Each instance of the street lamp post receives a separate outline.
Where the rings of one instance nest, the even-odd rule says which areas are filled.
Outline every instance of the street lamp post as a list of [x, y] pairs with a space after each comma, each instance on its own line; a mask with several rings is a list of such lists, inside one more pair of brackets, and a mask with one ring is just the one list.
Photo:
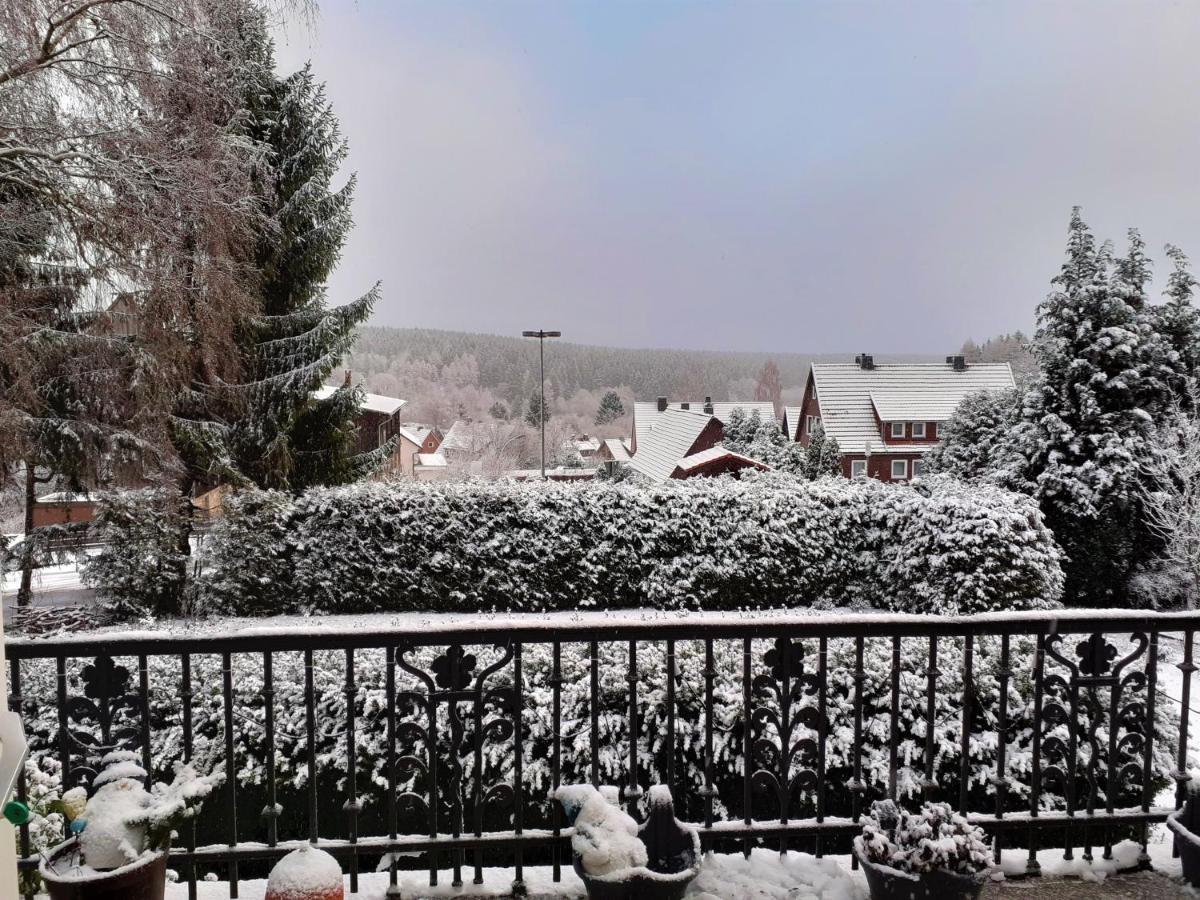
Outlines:
[[548, 338], [556, 338], [561, 336], [561, 332], [550, 330], [526, 330], [522, 332], [522, 336], [535, 338], [539, 339], [539, 391], [540, 401], [539, 414], [541, 438], [541, 474], [542, 480], [546, 480], [545, 427], [544, 365], [544, 340]]

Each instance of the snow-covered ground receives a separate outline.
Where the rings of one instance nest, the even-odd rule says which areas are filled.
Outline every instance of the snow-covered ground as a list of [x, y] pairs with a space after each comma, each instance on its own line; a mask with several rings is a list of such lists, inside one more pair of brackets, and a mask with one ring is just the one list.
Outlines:
[[[852, 870], [848, 856], [828, 856], [819, 860], [805, 853], [791, 853], [781, 858], [775, 850], [755, 849], [748, 860], [739, 854], [706, 854], [700, 874], [686, 895], [693, 900], [864, 900], [868, 894], [862, 870]], [[483, 885], [471, 884], [472, 872], [464, 871], [464, 885], [458, 889], [450, 886], [450, 871], [441, 871], [438, 887], [429, 887], [427, 872], [401, 872], [402, 896], [410, 898], [491, 897], [509, 895], [514, 874], [512, 869], [485, 869]], [[1101, 881], [1118, 870], [1135, 866], [1141, 847], [1130, 841], [1114, 846], [1114, 859], [1108, 862], [1097, 857], [1091, 864], [1079, 858], [1069, 862], [1062, 859], [1062, 850], [1042, 850], [1038, 855], [1044, 878], [1081, 878], [1088, 881]], [[568, 865], [563, 867], [561, 882], [552, 882], [550, 867], [525, 867], [524, 878], [531, 900], [586, 897], [582, 883]], [[1180, 875], [1179, 861], [1172, 858], [1170, 838], [1157, 830], [1149, 848], [1154, 869], [1172, 878]], [[381, 872], [360, 876], [358, 894], [350, 895], [348, 877], [345, 883], [346, 896], [367, 900], [385, 900], [389, 877]], [[1000, 881], [1006, 873], [1024, 873], [1026, 853], [1022, 850], [1004, 851], [1000, 871], [994, 877]], [[216, 881], [199, 883], [199, 900], [228, 900], [229, 885]], [[266, 880], [249, 880], [238, 885], [241, 900], [265, 900]], [[188, 893], [186, 883], [168, 885], [167, 900], [186, 900]]]

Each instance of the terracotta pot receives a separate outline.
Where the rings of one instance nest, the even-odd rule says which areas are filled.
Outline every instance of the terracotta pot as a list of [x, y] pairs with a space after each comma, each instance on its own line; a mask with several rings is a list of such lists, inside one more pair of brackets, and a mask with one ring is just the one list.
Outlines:
[[79, 862], [78, 841], [71, 839], [53, 848], [40, 865], [39, 871], [51, 900], [163, 900], [165, 892], [167, 860], [167, 853], [163, 850], [121, 868], [84, 877], [71, 874]]
[[918, 874], [907, 873], [872, 863], [863, 857], [856, 848], [855, 855], [862, 867], [868, 883], [871, 900], [977, 900], [987, 879], [986, 873], [968, 875], [939, 870]]

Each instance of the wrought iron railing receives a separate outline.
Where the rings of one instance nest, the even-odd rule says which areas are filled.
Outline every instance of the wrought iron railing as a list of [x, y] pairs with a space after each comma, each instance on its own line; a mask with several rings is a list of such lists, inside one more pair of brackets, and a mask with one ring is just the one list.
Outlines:
[[[521, 882], [525, 865], [546, 864], [558, 880], [569, 849], [552, 791], [565, 782], [619, 783], [624, 804], [637, 816], [651, 783], [671, 786], [682, 815], [698, 823], [705, 846], [746, 850], [760, 843], [821, 853], [844, 849], [869, 801], [884, 797], [946, 801], [995, 835], [995, 848], [1028, 848], [1027, 872], [1037, 874], [1039, 847], [1110, 851], [1119, 837], [1145, 841], [1147, 828], [1182, 803], [1188, 779], [1188, 724], [1196, 613], [1073, 611], [955, 617], [888, 615], [704, 616], [500, 618], [473, 624], [402, 621], [390, 626], [315, 619], [306, 627], [9, 639], [11, 704], [23, 711], [36, 749], [67, 787], [89, 780], [101, 752], [118, 747], [140, 750], [147, 770], [162, 778], [179, 759], [224, 763], [229, 778], [172, 851], [172, 864], [193, 887], [205, 871], [219, 872], [236, 898], [239, 879], [256, 875], [298, 842], [315, 841], [342, 859], [356, 889], [361, 867], [382, 861], [394, 886], [402, 868], [426, 868], [430, 882], [482, 875], [483, 866], [503, 862]], [[38, 854], [28, 826], [19, 833], [23, 869], [36, 868]], [[1180, 674], [1164, 680], [1159, 661], [1169, 646]], [[1155, 795], [1175, 779], [1173, 805], [1155, 806]]]

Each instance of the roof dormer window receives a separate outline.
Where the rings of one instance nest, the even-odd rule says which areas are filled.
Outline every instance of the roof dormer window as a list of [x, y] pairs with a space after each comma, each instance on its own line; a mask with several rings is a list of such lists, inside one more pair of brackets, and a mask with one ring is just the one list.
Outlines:
[[926, 422], [914, 422], [912, 425], [912, 438], [926, 438]]
[[905, 422], [892, 422], [890, 425], [890, 437], [894, 439], [897, 438], [905, 438]]

